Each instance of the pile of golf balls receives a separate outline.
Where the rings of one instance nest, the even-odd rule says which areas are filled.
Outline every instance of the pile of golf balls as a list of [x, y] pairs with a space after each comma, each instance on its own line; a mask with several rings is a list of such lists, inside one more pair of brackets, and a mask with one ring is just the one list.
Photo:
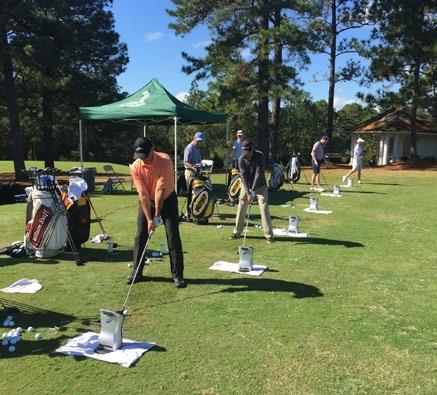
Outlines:
[[16, 327], [18, 328], [13, 329], [6, 333], [3, 333], [2, 338], [2, 345], [5, 346], [9, 346], [8, 348], [9, 352], [14, 352], [15, 350], [15, 344], [19, 342], [21, 339], [22, 328], [20, 327]]
[[13, 317], [9, 315], [8, 317], [7, 315], [7, 317], [3, 323], [3, 327], [13, 327], [14, 325]]
[[[23, 335], [25, 332], [29, 333], [34, 331], [34, 327], [29, 326], [26, 331], [19, 327], [10, 330], [6, 333], [3, 333], [1, 337], [1, 345], [8, 347], [9, 352], [13, 352], [17, 349], [15, 345], [21, 340], [22, 333]], [[3, 323], [3, 327], [14, 327], [14, 321], [12, 316], [8, 316]], [[35, 340], [41, 340], [45, 337], [41, 334], [36, 332], [35, 336]]]

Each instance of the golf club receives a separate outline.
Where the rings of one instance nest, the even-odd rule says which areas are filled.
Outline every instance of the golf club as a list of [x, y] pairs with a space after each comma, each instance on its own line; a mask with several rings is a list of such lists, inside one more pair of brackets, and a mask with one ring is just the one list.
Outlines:
[[[95, 351], [98, 353], [106, 353], [120, 349], [122, 345], [122, 329], [124, 318], [127, 314], [126, 307], [133, 285], [136, 281], [132, 281], [129, 288], [125, 301], [124, 301], [122, 309], [118, 311], [114, 311], [103, 309], [100, 310], [100, 315], [101, 329], [98, 340], [99, 344]], [[146, 243], [134, 274], [133, 280], [135, 280], [138, 274], [139, 269], [142, 265], [143, 260], [144, 260], [148, 245], [154, 232], [154, 229], [148, 236]]]

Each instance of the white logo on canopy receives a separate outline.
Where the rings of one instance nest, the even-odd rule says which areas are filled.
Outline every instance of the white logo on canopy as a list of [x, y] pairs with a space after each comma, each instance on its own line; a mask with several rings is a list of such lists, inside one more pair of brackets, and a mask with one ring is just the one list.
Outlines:
[[145, 101], [150, 97], [150, 93], [148, 91], [144, 91], [141, 98], [135, 101], [130, 102], [121, 104], [120, 103], [119, 107], [125, 107], [132, 108], [139, 107], [143, 105], [144, 105]]

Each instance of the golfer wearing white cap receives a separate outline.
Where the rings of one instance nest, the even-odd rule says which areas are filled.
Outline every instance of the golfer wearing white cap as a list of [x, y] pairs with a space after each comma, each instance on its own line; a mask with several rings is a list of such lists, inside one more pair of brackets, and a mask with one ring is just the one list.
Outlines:
[[233, 159], [232, 163], [232, 167], [234, 168], [238, 168], [238, 161], [242, 153], [242, 143], [244, 139], [244, 133], [241, 129], [236, 132], [237, 138], [238, 139], [234, 142], [232, 147], [233, 151], [232, 159]]
[[356, 172], [357, 174], [358, 182], [360, 185], [361, 181], [361, 173], [363, 165], [363, 153], [364, 151], [363, 144], [365, 140], [361, 138], [357, 138], [357, 143], [354, 148], [353, 155], [352, 169], [351, 170], [348, 174], [342, 177], [343, 182], [354, 173]]

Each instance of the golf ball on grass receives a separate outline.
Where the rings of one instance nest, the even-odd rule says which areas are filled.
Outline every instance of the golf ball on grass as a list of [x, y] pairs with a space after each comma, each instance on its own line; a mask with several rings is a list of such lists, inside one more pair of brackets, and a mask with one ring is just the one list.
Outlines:
[[43, 339], [43, 335], [39, 333], [36, 333], [35, 335], [35, 339], [37, 340], [41, 340]]
[[126, 309], [124, 309], [122, 313], [123, 313], [123, 316], [127, 316], [128, 314], [128, 310]]
[[28, 334], [29, 333], [34, 331], [34, 328], [31, 326], [30, 325], [27, 329]]

